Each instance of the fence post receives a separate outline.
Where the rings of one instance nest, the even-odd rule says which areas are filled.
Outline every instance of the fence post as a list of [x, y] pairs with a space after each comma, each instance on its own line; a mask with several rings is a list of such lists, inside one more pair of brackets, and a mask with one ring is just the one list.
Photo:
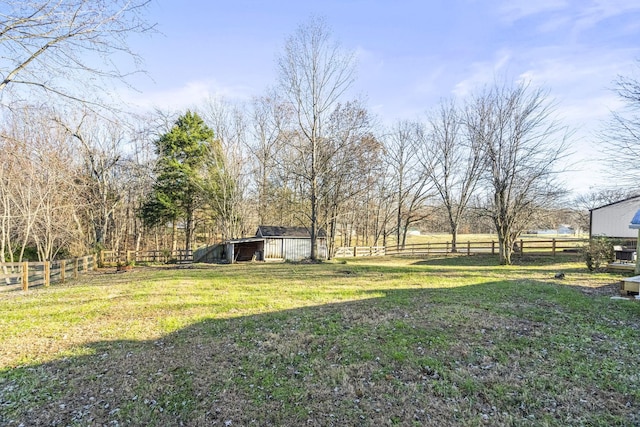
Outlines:
[[495, 242], [493, 239], [491, 242], [491, 254], [494, 255], [495, 255]]
[[61, 283], [65, 283], [65, 276], [66, 264], [66, 260], [61, 260], [60, 263], [60, 281]]
[[76, 279], [78, 278], [78, 274], [79, 260], [80, 259], [76, 258], [74, 260], [74, 269], [73, 271], [74, 275], [74, 279]]
[[521, 238], [520, 240], [520, 255], [523, 256], [524, 252], [523, 240]]
[[50, 285], [50, 261], [45, 261], [44, 264], [44, 285], [45, 287], [49, 287]]
[[86, 257], [83, 257], [83, 273], [86, 273], [88, 269], [88, 257], [84, 256]]
[[471, 244], [469, 240], [467, 243], [467, 256], [470, 256], [471, 252], [470, 250]]
[[23, 262], [22, 265], [22, 287], [23, 291], [27, 291], [28, 289], [28, 262]]
[[552, 254], [555, 258], [556, 252], [556, 240], [554, 237], [552, 240]]
[[446, 245], [445, 252], [445, 256], [448, 256], [449, 250], [449, 243], [447, 240]]
[[104, 252], [102, 249], [99, 253], [99, 261], [100, 259], [99, 265], [103, 267], [104, 267]]

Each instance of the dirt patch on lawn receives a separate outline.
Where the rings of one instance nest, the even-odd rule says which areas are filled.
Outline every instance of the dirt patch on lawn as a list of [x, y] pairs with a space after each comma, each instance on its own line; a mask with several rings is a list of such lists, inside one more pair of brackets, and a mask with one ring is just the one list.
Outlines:
[[604, 284], [595, 284], [592, 286], [587, 286], [583, 285], [579, 286], [580, 291], [585, 295], [596, 296], [621, 296], [620, 287], [620, 281]]

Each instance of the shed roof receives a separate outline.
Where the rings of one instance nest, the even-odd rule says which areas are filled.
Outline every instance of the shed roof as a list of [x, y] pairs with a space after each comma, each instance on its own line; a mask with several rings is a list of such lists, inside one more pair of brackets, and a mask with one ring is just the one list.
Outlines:
[[[256, 236], [263, 237], [281, 237], [304, 238], [310, 238], [310, 234], [309, 230], [305, 227], [291, 227], [273, 226], [269, 226], [261, 225], [256, 232]], [[327, 233], [324, 230], [320, 229], [317, 234], [318, 237], [325, 238]]]
[[240, 243], [257, 242], [264, 241], [264, 238], [256, 237], [248, 237], [250, 238], [245, 238], [231, 239], [225, 242], [228, 243], [232, 243], [237, 244], [235, 243]]
[[592, 211], [604, 208], [618, 204], [627, 202], [632, 200], [639, 199], [640, 199], [640, 195], [636, 195], [631, 197], [625, 198], [625, 199], [610, 203], [591, 209], [589, 210]]

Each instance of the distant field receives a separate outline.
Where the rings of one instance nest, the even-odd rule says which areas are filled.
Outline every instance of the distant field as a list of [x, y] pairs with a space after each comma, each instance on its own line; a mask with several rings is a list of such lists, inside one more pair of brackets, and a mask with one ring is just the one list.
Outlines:
[[[523, 258], [518, 266], [496, 267], [496, 258], [482, 256], [421, 259], [383, 258], [357, 258], [346, 263], [197, 265], [192, 268], [144, 267], [119, 275], [107, 269], [72, 283], [33, 290], [0, 294], [0, 425], [8, 425], [264, 426], [497, 425], [539, 426], [640, 425], [640, 377], [636, 370], [640, 354], [640, 302], [609, 299], [617, 293], [618, 275], [589, 273], [575, 257]], [[564, 281], [553, 277], [558, 270], [566, 274]]]

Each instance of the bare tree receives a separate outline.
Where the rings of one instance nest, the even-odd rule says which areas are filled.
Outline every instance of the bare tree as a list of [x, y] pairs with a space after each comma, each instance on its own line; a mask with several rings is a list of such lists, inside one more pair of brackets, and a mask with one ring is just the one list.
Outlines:
[[420, 153], [420, 142], [424, 140], [422, 125], [418, 122], [400, 121], [395, 124], [386, 139], [385, 147], [386, 153], [386, 158], [392, 179], [392, 184], [395, 194], [396, 226], [395, 224], [396, 242], [397, 247], [404, 247], [409, 227], [413, 224], [424, 219], [427, 215], [424, 209], [426, 201], [432, 196], [431, 191], [433, 187], [430, 178], [421, 162]]
[[[140, 70], [140, 57], [129, 49], [127, 42], [128, 36], [135, 33], [143, 33], [150, 30], [143, 17], [145, 7], [149, 0], [6, 0], [0, 10], [0, 94], [5, 98], [11, 91], [11, 99], [39, 99], [43, 96], [52, 96], [59, 100], [78, 102], [88, 105], [99, 106], [106, 105], [95, 94], [107, 94], [106, 81], [116, 79], [123, 82], [129, 74]], [[115, 66], [114, 57], [132, 62], [129, 70], [122, 69], [124, 61]]]
[[459, 110], [453, 101], [444, 101], [430, 115], [428, 121], [428, 129], [425, 135], [427, 140], [423, 142], [423, 161], [426, 172], [438, 193], [445, 209], [452, 239], [452, 252], [457, 252], [457, 236], [460, 223], [478, 183], [481, 171], [482, 161], [481, 147], [476, 139], [468, 138], [464, 130]]
[[[629, 179], [633, 180], [636, 185], [640, 184], [640, 166], [638, 160], [640, 156], [640, 79], [635, 76], [619, 76], [616, 82], [616, 91], [625, 104], [623, 109], [612, 112], [611, 117], [600, 134], [605, 149], [607, 172], [613, 178], [612, 182], [618, 183], [620, 179], [620, 170], [624, 171], [625, 186], [629, 184]], [[637, 69], [640, 70], [640, 64]]]
[[107, 235], [114, 218], [114, 212], [120, 203], [123, 196], [121, 189], [124, 185], [120, 171], [123, 159], [122, 152], [125, 141], [125, 131], [122, 125], [114, 121], [104, 121], [90, 113], [84, 113], [73, 127], [69, 126], [61, 118], [56, 121], [67, 130], [68, 134], [78, 142], [82, 161], [82, 171], [79, 176], [84, 188], [84, 195], [87, 202], [87, 214], [93, 227], [93, 245], [108, 246], [117, 249], [114, 245], [114, 241], [107, 242]]
[[309, 209], [308, 218], [310, 226], [311, 244], [311, 259], [317, 259], [317, 239], [320, 220], [319, 215], [320, 192], [319, 185], [323, 178], [323, 171], [327, 170], [320, 155], [321, 147], [328, 137], [325, 132], [327, 121], [338, 103], [354, 80], [354, 57], [352, 53], [343, 51], [337, 43], [331, 40], [330, 33], [322, 20], [313, 19], [300, 27], [286, 42], [284, 51], [278, 59], [279, 85], [283, 97], [290, 105], [295, 117], [296, 131], [286, 140], [295, 155], [295, 172], [305, 184]]
[[78, 207], [83, 204], [78, 200], [75, 172], [73, 161], [74, 153], [64, 131], [49, 119], [50, 112], [39, 109], [22, 108], [8, 117], [3, 129], [0, 144], [9, 155], [0, 157], [0, 212], [2, 225], [0, 246], [3, 255], [8, 252], [10, 259], [23, 260], [27, 249], [33, 249], [40, 260], [51, 259], [61, 250], [66, 250], [75, 245], [79, 239], [77, 229], [73, 225], [73, 218]]
[[254, 99], [251, 111], [251, 117], [253, 142], [248, 146], [254, 166], [253, 173], [257, 202], [257, 218], [258, 224], [267, 224], [274, 216], [269, 206], [274, 203], [273, 196], [275, 188], [275, 176], [278, 168], [282, 166], [278, 162], [281, 140], [281, 132], [285, 131], [287, 122], [290, 117], [290, 111], [285, 103], [279, 99], [277, 92]]
[[474, 97], [467, 107], [465, 120], [474, 144], [481, 145], [484, 159], [484, 194], [478, 199], [481, 203], [478, 207], [482, 213], [492, 220], [498, 232], [500, 264], [510, 264], [514, 243], [540, 210], [552, 207], [563, 193], [558, 183], [558, 167], [567, 147], [568, 132], [553, 118], [553, 106], [548, 100], [548, 93], [541, 89], [534, 89], [522, 83], [513, 87], [495, 86]]
[[[372, 134], [371, 119], [366, 108], [360, 102], [349, 102], [337, 106], [327, 122], [327, 135], [331, 136], [325, 140], [320, 149], [320, 164], [325, 166], [322, 169], [322, 179], [319, 186], [320, 194], [321, 218], [328, 233], [328, 254], [332, 256], [338, 222], [350, 222], [355, 225], [365, 219], [367, 212], [357, 211], [358, 197], [366, 195], [376, 178], [375, 173], [381, 169], [382, 145]], [[351, 221], [346, 220], [350, 215]]]
[[215, 183], [209, 201], [224, 239], [243, 237], [247, 231], [246, 199], [245, 195], [247, 178], [246, 166], [248, 162], [246, 158], [247, 136], [247, 119], [244, 111], [222, 99], [209, 99], [203, 111], [203, 117], [210, 126], [220, 144], [220, 153], [210, 153], [207, 170], [209, 183]]

